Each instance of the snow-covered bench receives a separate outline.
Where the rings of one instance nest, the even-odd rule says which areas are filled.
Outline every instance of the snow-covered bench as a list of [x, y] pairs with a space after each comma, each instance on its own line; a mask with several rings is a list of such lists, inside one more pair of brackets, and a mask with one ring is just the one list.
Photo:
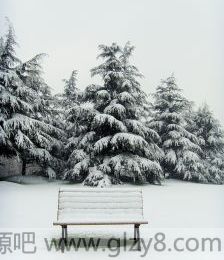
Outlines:
[[119, 225], [134, 224], [134, 240], [138, 243], [138, 247], [140, 250], [140, 239], [139, 226], [142, 224], [148, 224], [148, 221], [144, 220], [143, 213], [143, 202], [142, 191], [138, 189], [116, 188], [60, 188], [58, 195], [58, 204], [57, 221], [53, 222], [54, 225], [60, 225], [62, 228], [62, 240], [66, 243], [68, 238], [67, 227], [69, 225]]

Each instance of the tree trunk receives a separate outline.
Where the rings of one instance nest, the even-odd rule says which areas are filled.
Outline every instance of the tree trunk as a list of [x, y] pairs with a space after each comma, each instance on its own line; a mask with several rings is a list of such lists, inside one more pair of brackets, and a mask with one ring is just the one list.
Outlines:
[[22, 163], [22, 175], [24, 176], [26, 173], [26, 160], [23, 160]]

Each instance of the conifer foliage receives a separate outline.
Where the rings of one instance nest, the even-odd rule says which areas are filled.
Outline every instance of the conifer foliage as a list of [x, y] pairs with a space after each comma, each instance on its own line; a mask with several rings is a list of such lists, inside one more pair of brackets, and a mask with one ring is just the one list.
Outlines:
[[159, 139], [158, 134], [153, 130], [147, 127], [139, 121], [141, 108], [145, 102], [146, 96], [136, 78], [140, 75], [137, 68], [129, 63], [129, 59], [133, 51], [133, 47], [128, 44], [123, 48], [114, 43], [110, 46], [102, 45], [98, 46], [101, 52], [99, 56], [104, 62], [91, 70], [92, 76], [99, 75], [103, 81], [103, 85], [92, 85], [86, 88], [83, 96], [85, 102], [90, 102], [81, 105], [73, 110], [73, 119], [82, 116], [83, 134], [78, 137], [77, 148], [73, 151], [75, 161], [72, 178], [82, 175], [85, 179], [84, 184], [94, 186], [105, 186], [122, 181], [160, 183], [163, 177], [161, 168], [159, 163], [162, 153], [156, 143]]
[[219, 123], [205, 104], [195, 112], [192, 105], [183, 95], [173, 75], [162, 81], [153, 95], [153, 103], [149, 102], [148, 96], [141, 88], [139, 80], [142, 76], [138, 69], [130, 61], [134, 48], [129, 42], [123, 48], [115, 43], [109, 46], [105, 45], [98, 46], [100, 53], [98, 57], [102, 62], [91, 70], [91, 75], [99, 77], [102, 83], [89, 85], [82, 92], [77, 86], [77, 71], [73, 70], [69, 78], [64, 81], [64, 93], [52, 96], [51, 90], [42, 77], [42, 60], [45, 54], [39, 54], [24, 62], [17, 58], [15, 50], [16, 44], [13, 28], [9, 23], [7, 34], [0, 38], [0, 156], [19, 156], [22, 162], [22, 174], [26, 174], [26, 164], [36, 162], [42, 167], [42, 174], [76, 182], [82, 182], [86, 185], [103, 187], [124, 182], [160, 184], [165, 177], [203, 183], [224, 184], [224, 133]]
[[64, 88], [63, 99], [64, 106], [67, 108], [69, 108], [73, 106], [78, 103], [79, 98], [80, 94], [80, 90], [77, 87], [77, 70], [73, 70], [71, 74], [69, 79], [68, 80], [66, 79], [63, 80], [65, 84]]
[[60, 130], [45, 122], [39, 118], [44, 109], [43, 101], [40, 96], [44, 82], [40, 77], [41, 70], [40, 59], [43, 55], [38, 55], [27, 62], [22, 62], [16, 57], [15, 50], [16, 42], [12, 26], [10, 25], [7, 33], [3, 41], [0, 59], [0, 145], [5, 147], [3, 155], [8, 156], [10, 151], [12, 151], [21, 157], [23, 164], [22, 174], [25, 174], [26, 164], [31, 161], [37, 161], [43, 168], [45, 173], [54, 178], [55, 174], [53, 168], [57, 168], [58, 160], [51, 155], [52, 147], [54, 145], [58, 145], [61, 143], [55, 137], [59, 138], [62, 133]]
[[219, 122], [214, 117], [212, 113], [209, 109], [208, 105], [204, 104], [206, 105], [201, 106], [195, 114], [193, 118], [192, 130], [198, 137], [200, 139], [201, 153], [204, 165], [204, 170], [208, 178], [209, 182], [217, 184], [221, 184], [224, 183], [224, 134]]
[[77, 145], [79, 141], [86, 131], [88, 127], [88, 121], [86, 121], [86, 115], [84, 108], [82, 104], [82, 93], [77, 86], [77, 71], [73, 70], [69, 79], [67, 80], [62, 80], [65, 82], [64, 91], [61, 96], [62, 100], [61, 104], [64, 111], [65, 128], [67, 133], [67, 140], [65, 148], [65, 158], [67, 166], [64, 172], [63, 177], [65, 179], [70, 179], [73, 181], [79, 182], [83, 180], [83, 176], [76, 173], [80, 167], [81, 167], [85, 173], [84, 166], [85, 165], [77, 164], [82, 157], [86, 154], [83, 149], [77, 150]]
[[154, 102], [153, 106], [154, 112], [154, 117], [149, 124], [152, 127], [157, 130], [161, 138], [161, 147], [165, 153], [162, 164], [165, 174], [175, 178], [199, 182], [208, 182], [207, 176], [203, 171], [203, 165], [200, 156], [201, 149], [200, 147], [198, 138], [187, 130], [187, 124], [185, 116], [184, 118], [185, 111], [189, 109], [191, 104], [182, 94], [180, 89], [177, 85], [174, 76], [172, 76], [162, 81], [161, 85], [157, 87], [156, 92], [154, 95]]

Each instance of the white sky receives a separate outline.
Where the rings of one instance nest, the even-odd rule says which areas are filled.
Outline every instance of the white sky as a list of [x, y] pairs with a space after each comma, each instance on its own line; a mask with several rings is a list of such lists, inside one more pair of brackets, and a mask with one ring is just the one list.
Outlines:
[[218, 118], [224, 122], [224, 30], [224, 0], [62, 0], [0, 0], [0, 21], [1, 35], [5, 28], [4, 16], [8, 16], [14, 26], [19, 45], [18, 56], [23, 59], [27, 59], [38, 53], [45, 52], [50, 56], [44, 60], [44, 68], [46, 81], [52, 88], [54, 92], [60, 92], [63, 87], [62, 79], [68, 77], [73, 69], [79, 69], [78, 82], [79, 87], [83, 88], [89, 84], [94, 83], [98, 79], [91, 79], [89, 70], [98, 64], [96, 58], [98, 54], [97, 45], [102, 44], [110, 44], [114, 41], [121, 45], [130, 40], [136, 47], [133, 60], [145, 77], [141, 82], [144, 90], [148, 92], [154, 91], [161, 78], [168, 77], [173, 71], [177, 78], [179, 85], [184, 91], [185, 95], [197, 104], [207, 102]]

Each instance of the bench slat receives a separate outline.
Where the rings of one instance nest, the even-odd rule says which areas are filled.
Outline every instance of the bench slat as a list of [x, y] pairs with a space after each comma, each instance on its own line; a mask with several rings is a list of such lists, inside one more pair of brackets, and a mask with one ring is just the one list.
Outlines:
[[[102, 192], [102, 193], [97, 192], [93, 193], [95, 192], [88, 193], [90, 192], [85, 192], [85, 197], [106, 197], [111, 198], [126, 197], [139, 198], [141, 197], [141, 193], [140, 192], [130, 193], [111, 193]], [[60, 192], [59, 195], [61, 197], [82, 197], [84, 196], [83, 192], [73, 192], [75, 193], [69, 192]]]
[[119, 193], [134, 192], [142, 192], [141, 189], [133, 188], [94, 188], [85, 188], [87, 187], [79, 188], [63, 187], [58, 190], [61, 192], [80, 192], [84, 193], [89, 192], [97, 192], [101, 193], [103, 192], [108, 193], [115, 192], [113, 193], [121, 192]]
[[81, 220], [79, 221], [89, 220], [98, 221], [103, 219], [112, 220], [121, 219], [125, 220], [136, 219], [143, 219], [143, 216], [139, 214], [124, 214], [126, 213], [120, 214], [113, 214], [115, 213], [107, 214], [94, 214], [94, 212], [84, 215], [77, 212], [74, 214], [69, 213], [71, 212], [60, 212], [60, 220], [65, 219], [76, 220], [74, 221]]
[[65, 197], [61, 196], [63, 197], [59, 197], [59, 203], [67, 202], [78, 203], [100, 203], [98, 202], [105, 203], [118, 203], [116, 202], [123, 203], [141, 203], [141, 197], [135, 198], [137, 197], [130, 197], [132, 198], [126, 197], [119, 197], [121, 198], [113, 197], [101, 197], [103, 198], [97, 197], [88, 197], [84, 196], [80, 197]]
[[59, 209], [59, 216], [60, 218], [60, 214], [64, 213], [77, 214], [82, 214], [83, 216], [91, 214], [96, 215], [100, 215], [98, 216], [105, 215], [118, 215], [116, 216], [127, 214], [137, 214], [140, 216], [142, 216], [142, 210], [140, 209], [122, 209], [118, 208], [112, 209], [75, 209], [65, 208], [63, 209]]
[[141, 209], [142, 207], [143, 206], [139, 203], [133, 202], [127, 202], [119, 203], [121, 202], [114, 203], [110, 202], [106, 203], [99, 202], [83, 203], [79, 202], [73, 203], [75, 202], [70, 202], [64, 201], [66, 202], [61, 202], [59, 205], [59, 209], [69, 208], [78, 209], [87, 209], [85, 208], [92, 209]]

